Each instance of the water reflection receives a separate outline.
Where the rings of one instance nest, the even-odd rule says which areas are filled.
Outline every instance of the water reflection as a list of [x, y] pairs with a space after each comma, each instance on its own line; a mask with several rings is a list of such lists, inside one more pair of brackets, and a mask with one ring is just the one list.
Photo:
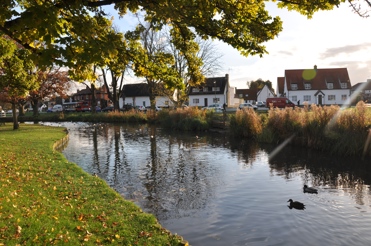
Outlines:
[[[371, 182], [371, 175], [369, 161], [363, 161], [359, 158], [339, 158], [311, 150], [287, 146], [272, 159], [267, 158], [276, 146], [260, 145], [247, 141], [231, 139], [226, 135], [214, 134], [174, 133], [144, 125], [140, 126], [99, 124], [80, 124], [66, 123], [70, 133], [70, 142], [63, 152], [69, 160], [79, 164], [87, 172], [97, 174], [127, 199], [134, 201], [145, 211], [155, 214], [161, 224], [173, 232], [182, 235], [193, 245], [322, 245], [326, 243], [333, 245], [363, 245], [371, 241], [371, 230], [367, 225], [371, 223], [370, 196], [369, 186]], [[287, 200], [292, 198], [307, 204], [304, 212], [287, 209]], [[303, 193], [303, 184], [318, 187], [318, 194]], [[308, 235], [308, 231], [318, 236], [314, 238]]]

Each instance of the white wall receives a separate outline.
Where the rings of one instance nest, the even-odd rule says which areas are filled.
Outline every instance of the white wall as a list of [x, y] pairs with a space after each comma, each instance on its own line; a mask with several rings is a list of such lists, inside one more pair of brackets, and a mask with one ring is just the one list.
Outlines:
[[[193, 106], [204, 107], [214, 103], [214, 98], [217, 98], [218, 100], [217, 104], [218, 103], [223, 104], [226, 102], [224, 96], [225, 95], [218, 95], [218, 93], [215, 97], [215, 95], [190, 95], [189, 98], [189, 106]], [[193, 99], [199, 99], [199, 103], [195, 103], [194, 104]], [[207, 101], [208, 105], [205, 105], [205, 98], [207, 98]]]
[[[120, 98], [119, 102], [120, 108], [122, 108], [124, 104], [130, 104], [134, 106], [150, 106], [150, 102], [149, 97], [126, 97], [124, 102], [122, 98]], [[156, 97], [156, 106], [163, 107], [172, 106], [174, 105], [173, 102], [168, 99], [168, 97]], [[168, 101], [168, 104], [166, 104], [166, 101]]]
[[274, 97], [274, 95], [270, 89], [265, 85], [260, 92], [257, 97], [257, 101], [263, 101], [265, 102], [267, 98]]
[[[322, 105], [330, 105], [335, 104], [342, 105], [347, 102], [346, 101], [346, 100], [342, 100], [342, 95], [346, 95], [347, 100], [350, 94], [350, 90], [348, 89], [340, 89], [338, 90], [320, 90], [322, 91], [324, 95], [322, 98]], [[311, 104], [318, 104], [318, 96], [319, 95], [315, 96], [318, 90], [297, 90], [299, 91], [294, 91], [286, 92], [286, 97], [294, 103], [297, 103], [297, 101], [298, 100], [300, 100], [300, 105], [303, 105], [304, 101], [304, 96], [309, 95], [311, 96], [311, 100], [307, 103], [310, 105]], [[335, 100], [328, 101], [328, 97], [329, 95], [335, 95]], [[297, 97], [297, 100], [296, 100], [293, 100], [293, 96]]]

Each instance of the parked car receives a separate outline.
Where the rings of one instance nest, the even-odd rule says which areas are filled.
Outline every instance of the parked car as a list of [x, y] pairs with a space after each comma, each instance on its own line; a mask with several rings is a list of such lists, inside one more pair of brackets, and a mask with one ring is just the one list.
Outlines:
[[100, 110], [103, 112], [110, 112], [114, 111], [114, 107], [113, 106], [110, 106], [106, 107]]
[[[147, 106], [146, 108], [145, 106], [145, 111], [152, 109], [151, 108], [151, 106]], [[158, 111], [159, 111], [161, 110], [162, 109], [157, 106], [155, 106], [155, 110]]]
[[54, 105], [51, 111], [54, 112], [62, 112], [63, 110], [63, 109], [62, 105], [58, 104], [57, 104], [55, 105]]
[[101, 112], [102, 110], [100, 106], [96, 106], [96, 112]]
[[146, 108], [143, 106], [136, 106], [135, 108], [139, 111], [146, 111]]
[[4, 110], [0, 110], [0, 117], [6, 117], [6, 114]]
[[272, 98], [268, 98], [266, 99], [266, 103], [267, 107], [273, 106], [275, 108], [295, 107], [295, 104], [291, 102], [288, 98], [282, 97], [276, 97]]
[[266, 107], [266, 106], [265, 102], [261, 101], [258, 101], [256, 104], [257, 107]]
[[133, 106], [129, 104], [127, 104], [123, 105], [123, 107], [119, 110], [126, 112], [124, 111], [129, 111], [135, 108], [133, 107], [135, 106]]
[[202, 108], [204, 110], [215, 110], [217, 112], [222, 112], [223, 110], [223, 105], [221, 104], [211, 104], [207, 106]]
[[251, 108], [255, 110], [257, 109], [257, 106], [250, 103], [242, 103], [239, 105], [239, 109], [241, 110], [247, 108]]

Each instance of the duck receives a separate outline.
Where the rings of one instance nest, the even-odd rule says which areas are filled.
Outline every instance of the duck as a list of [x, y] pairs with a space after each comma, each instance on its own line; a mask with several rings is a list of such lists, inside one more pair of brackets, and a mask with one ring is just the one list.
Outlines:
[[312, 187], [308, 187], [307, 185], [304, 185], [303, 190], [304, 193], [313, 193], [318, 194], [318, 190]]
[[294, 200], [290, 199], [286, 202], [290, 202], [290, 205], [288, 206], [290, 209], [294, 208], [296, 209], [303, 210], [305, 209], [305, 205], [303, 203], [296, 201], [292, 201]]

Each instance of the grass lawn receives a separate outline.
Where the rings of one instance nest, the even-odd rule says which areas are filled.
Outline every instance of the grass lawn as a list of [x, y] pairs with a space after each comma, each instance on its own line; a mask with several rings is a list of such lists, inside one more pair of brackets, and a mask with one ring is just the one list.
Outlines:
[[61, 128], [22, 124], [19, 130], [13, 131], [11, 122], [4, 126], [0, 126], [0, 184], [1, 188], [0, 199], [0, 245], [104, 245], [108, 244], [131, 245], [188, 245], [180, 236], [174, 235], [161, 227], [153, 215], [142, 212], [140, 208], [133, 203], [125, 200], [113, 190], [101, 179], [88, 174], [75, 164], [67, 161], [61, 153], [53, 150], [53, 145], [59, 140], [66, 136], [66, 132]]

